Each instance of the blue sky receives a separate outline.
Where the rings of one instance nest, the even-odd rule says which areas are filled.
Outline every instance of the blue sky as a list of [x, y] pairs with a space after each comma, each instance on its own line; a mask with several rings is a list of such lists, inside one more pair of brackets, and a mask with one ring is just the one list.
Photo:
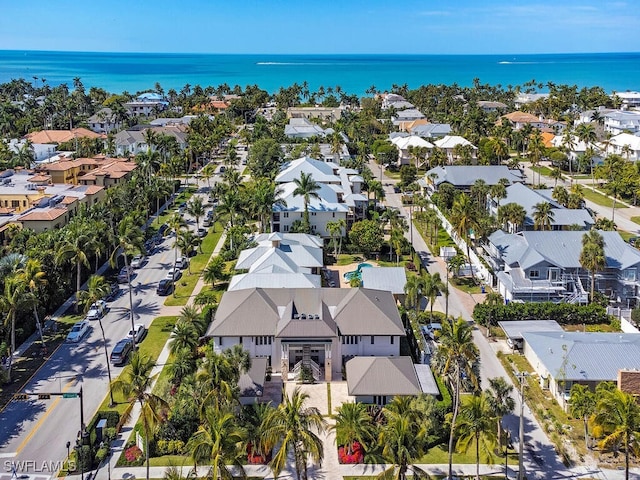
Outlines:
[[640, 6], [636, 0], [619, 1], [597, 0], [457, 0], [407, 0], [400, 2], [376, 0], [184, 0], [125, 0], [94, 1], [64, 0], [34, 0], [16, 1], [2, 0], [0, 4], [0, 50], [44, 50], [221, 53], [392, 53], [459, 54], [595, 52], [624, 52], [640, 50]]

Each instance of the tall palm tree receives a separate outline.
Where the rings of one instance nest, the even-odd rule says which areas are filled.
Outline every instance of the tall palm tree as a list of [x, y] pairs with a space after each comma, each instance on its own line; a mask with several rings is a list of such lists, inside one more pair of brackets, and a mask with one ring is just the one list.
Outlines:
[[198, 333], [194, 325], [194, 324], [184, 321], [178, 321], [175, 326], [169, 343], [170, 352], [175, 355], [182, 350], [190, 350], [194, 355], [198, 344]]
[[[59, 248], [56, 257], [59, 262], [70, 261], [74, 263], [76, 267], [76, 299], [79, 299], [82, 282], [82, 265], [89, 267], [88, 253], [90, 250], [92, 236], [87, 224], [83, 223], [79, 221], [69, 223], [64, 231], [62, 243]], [[79, 305], [76, 301], [76, 313], [79, 309]]]
[[568, 203], [569, 198], [569, 194], [567, 190], [564, 186], [556, 186], [552, 192], [552, 198], [562, 205], [566, 207]]
[[240, 472], [241, 478], [247, 478], [243, 467], [244, 453], [241, 448], [246, 438], [246, 431], [237, 424], [237, 419], [231, 409], [208, 407], [205, 412], [203, 422], [187, 443], [186, 447], [194, 461], [196, 467], [203, 464], [210, 465], [210, 469], [206, 477], [212, 480], [230, 480], [237, 477], [232, 474], [231, 465]]
[[583, 235], [582, 240], [582, 248], [579, 259], [582, 268], [589, 271], [591, 275], [591, 290], [590, 301], [594, 302], [595, 284], [595, 277], [598, 272], [604, 270], [606, 266], [606, 258], [604, 249], [605, 243], [601, 234], [595, 230], [591, 230]]
[[498, 209], [498, 221], [504, 225], [508, 224], [511, 233], [517, 233], [524, 223], [526, 218], [526, 211], [522, 205], [513, 202], [500, 206]]
[[[528, 156], [531, 163], [533, 167], [537, 167], [540, 162], [541, 161], [545, 151], [545, 148], [541, 132], [536, 128], [530, 138], [528, 148]], [[538, 186], [540, 183], [540, 171], [538, 168]]]
[[534, 228], [537, 230], [551, 230], [553, 219], [554, 221], [554, 212], [552, 211], [553, 207], [550, 202], [540, 202], [534, 206], [533, 218], [534, 222]]
[[36, 321], [36, 325], [40, 336], [42, 348], [46, 348], [42, 327], [38, 311], [38, 307], [40, 295], [40, 289], [47, 284], [46, 273], [42, 270], [42, 266], [40, 260], [33, 258], [29, 258], [24, 265], [22, 269], [18, 272], [18, 276], [31, 297], [31, 301], [34, 317]]
[[444, 293], [444, 295], [448, 295], [447, 287], [441, 279], [440, 274], [437, 272], [432, 274], [428, 273], [424, 276], [424, 287], [423, 294], [429, 299], [430, 311], [430, 322], [433, 318], [433, 309], [436, 299], [439, 294]]
[[618, 449], [621, 445], [625, 453], [625, 479], [629, 480], [629, 458], [631, 450], [637, 455], [640, 450], [640, 406], [633, 396], [617, 389], [601, 392], [601, 397], [598, 401], [596, 407], [595, 424], [603, 427], [605, 434], [604, 439], [600, 441], [600, 447], [607, 450]]
[[194, 196], [191, 201], [187, 205], [187, 212], [195, 218], [196, 222], [196, 228], [199, 228], [199, 219], [205, 215], [205, 209], [202, 198], [199, 196]]
[[326, 427], [326, 422], [317, 408], [305, 406], [309, 396], [296, 388], [290, 396], [285, 395], [283, 401], [279, 406], [274, 418], [273, 424], [266, 436], [281, 445], [273, 457], [270, 466], [277, 477], [286, 465], [288, 454], [293, 455], [297, 480], [307, 480], [308, 476], [307, 470], [309, 456], [316, 462], [321, 462], [323, 458], [323, 444], [318, 434], [323, 432]]
[[591, 391], [587, 385], [573, 384], [570, 391], [569, 406], [569, 413], [575, 418], [581, 418], [583, 422], [585, 438], [585, 445], [587, 450], [591, 449], [589, 433], [589, 418], [595, 413], [596, 405], [596, 395]]
[[304, 204], [303, 223], [303, 228], [306, 233], [310, 233], [311, 230], [308, 207], [311, 198], [315, 199], [319, 198], [318, 191], [321, 187], [319, 183], [315, 181], [310, 173], [301, 172], [300, 178], [293, 180], [296, 187], [293, 192], [293, 196], [299, 196], [303, 197]]
[[342, 404], [337, 410], [335, 417], [335, 424], [330, 427], [336, 434], [336, 441], [338, 446], [344, 446], [350, 456], [353, 452], [354, 442], [358, 442], [366, 452], [372, 444], [375, 433], [371, 417], [368, 412], [365, 404], [348, 402]]
[[13, 361], [13, 355], [16, 348], [15, 341], [16, 321], [17, 313], [23, 308], [27, 307], [32, 300], [29, 296], [24, 295], [25, 284], [16, 276], [5, 278], [4, 292], [0, 298], [0, 310], [5, 316], [4, 325], [10, 332], [10, 341], [9, 362], [5, 379], [8, 383], [11, 378], [11, 372]]
[[336, 221], [331, 221], [327, 222], [326, 226], [327, 230], [330, 234], [333, 245], [334, 251], [334, 257], [336, 260], [341, 249], [342, 248], [338, 249], [338, 244], [341, 247], [342, 237], [346, 227], [346, 223], [344, 219], [340, 219]]
[[[119, 222], [116, 233], [115, 242], [116, 248], [111, 256], [110, 261], [111, 265], [117, 265], [118, 258], [122, 255], [127, 273], [127, 280], [129, 300], [129, 313], [131, 324], [131, 329], [135, 331], [135, 318], [133, 302], [133, 295], [131, 281], [131, 271], [129, 262], [129, 258], [144, 249], [144, 236], [140, 227], [135, 221], [133, 215], [127, 215]], [[134, 347], [136, 347], [135, 342], [135, 336], [133, 337]]]
[[415, 310], [416, 318], [418, 313], [424, 293], [425, 283], [424, 275], [410, 275], [404, 287], [405, 296], [405, 307], [413, 307]]
[[489, 378], [488, 399], [492, 409], [493, 415], [496, 419], [497, 423], [497, 437], [499, 442], [500, 450], [502, 447], [502, 421], [504, 416], [510, 414], [513, 410], [515, 406], [515, 402], [511, 395], [513, 391], [514, 387], [510, 384], [502, 377]]
[[256, 181], [251, 190], [250, 199], [251, 209], [258, 217], [260, 224], [260, 233], [266, 232], [269, 224], [269, 219], [273, 211], [274, 207], [286, 207], [286, 202], [281, 197], [283, 189], [272, 181], [266, 178], [261, 178]]
[[[81, 291], [81, 298], [80, 302], [83, 307], [83, 312], [86, 313], [90, 308], [92, 304], [106, 296], [110, 291], [110, 286], [102, 276], [96, 275], [91, 275], [87, 283], [87, 290]], [[105, 362], [107, 369], [109, 383], [110, 405], [115, 405], [113, 394], [112, 381], [108, 352], [108, 348], [104, 329], [102, 321], [102, 316], [98, 316], [98, 320], [102, 335], [105, 358]]]
[[465, 397], [460, 408], [460, 415], [455, 426], [458, 437], [457, 444], [457, 449], [466, 453], [471, 448], [475, 449], [476, 463], [476, 479], [480, 480], [480, 454], [481, 452], [491, 461], [494, 455], [494, 450], [496, 442], [495, 416], [489, 396], [487, 392], [483, 392], [479, 395], [473, 395]]
[[130, 417], [134, 405], [138, 403], [141, 410], [140, 417], [145, 443], [146, 479], [149, 480], [149, 442], [159, 425], [166, 419], [168, 406], [165, 400], [152, 393], [151, 387], [157, 375], [151, 375], [155, 362], [147, 356], [142, 355], [139, 351], [135, 351], [131, 358], [129, 369], [125, 369], [118, 379], [113, 384], [113, 390], [121, 394], [126, 398], [128, 405], [120, 417], [126, 420]]
[[473, 343], [472, 326], [461, 317], [454, 321], [444, 321], [437, 355], [440, 361], [440, 374], [449, 376], [449, 382], [453, 383], [454, 399], [453, 411], [449, 441], [449, 451], [448, 455], [449, 467], [449, 478], [453, 478], [452, 461], [455, 429], [460, 403], [461, 379], [463, 373], [477, 387], [477, 379], [473, 368], [479, 357], [477, 346]]
[[471, 270], [471, 277], [474, 278], [472, 261], [470, 255], [470, 231], [478, 228], [478, 215], [469, 197], [464, 193], [457, 197], [452, 206], [451, 217], [452, 226], [459, 237], [464, 240], [466, 244], [467, 256]]
[[268, 437], [268, 432], [274, 418], [275, 410], [270, 401], [269, 403], [254, 403], [243, 408], [242, 413], [243, 423], [246, 433], [247, 453], [253, 456], [259, 456], [264, 464], [270, 459], [272, 451], [275, 445]]

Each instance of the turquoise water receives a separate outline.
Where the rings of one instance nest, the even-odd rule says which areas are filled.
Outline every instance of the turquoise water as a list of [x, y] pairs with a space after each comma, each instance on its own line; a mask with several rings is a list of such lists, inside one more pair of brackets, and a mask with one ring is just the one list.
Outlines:
[[133, 92], [153, 88], [158, 81], [166, 91], [171, 88], [179, 90], [185, 85], [216, 86], [223, 83], [243, 86], [256, 84], [272, 93], [280, 87], [306, 81], [312, 91], [321, 86], [340, 86], [346, 93], [362, 95], [372, 84], [379, 90], [389, 89], [392, 84], [406, 84], [411, 88], [430, 83], [457, 84], [470, 87], [475, 77], [483, 83], [507, 85], [520, 85], [533, 79], [541, 83], [574, 84], [580, 86], [600, 86], [609, 91], [640, 90], [640, 53], [517, 55], [267, 55], [170, 54], [58, 52], [33, 51], [0, 51], [0, 83], [21, 77], [33, 83], [33, 77], [46, 78], [48, 85], [71, 84], [74, 77], [80, 77], [86, 87], [101, 87], [111, 92]]

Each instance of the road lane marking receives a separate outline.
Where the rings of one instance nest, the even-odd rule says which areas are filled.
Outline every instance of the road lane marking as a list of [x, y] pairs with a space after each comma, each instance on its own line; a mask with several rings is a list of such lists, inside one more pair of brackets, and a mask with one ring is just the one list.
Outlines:
[[10, 458], [14, 457], [19, 453], [17, 452], [8, 452], [6, 453], [0, 453], [0, 458]]
[[[29, 433], [26, 437], [20, 444], [17, 449], [16, 453], [18, 454], [21, 452], [49, 415], [57, 405], [63, 398], [62, 396], [57, 396], [56, 398], [46, 410], [43, 415], [36, 423], [31, 429]], [[63, 393], [69, 390], [73, 384], [78, 380], [76, 379], [67, 382], [62, 390]]]

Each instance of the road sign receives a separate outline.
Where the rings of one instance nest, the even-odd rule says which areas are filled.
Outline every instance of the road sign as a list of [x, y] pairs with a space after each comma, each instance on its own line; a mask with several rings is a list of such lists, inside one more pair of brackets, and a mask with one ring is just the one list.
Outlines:
[[73, 392], [66, 392], [68, 393], [63, 393], [63, 398], [77, 398], [78, 396], [78, 394]]
[[29, 396], [28, 394], [17, 394], [13, 397], [17, 400], [27, 400]]
[[50, 394], [39, 394], [38, 397], [39, 400], [45, 400], [50, 399]]

